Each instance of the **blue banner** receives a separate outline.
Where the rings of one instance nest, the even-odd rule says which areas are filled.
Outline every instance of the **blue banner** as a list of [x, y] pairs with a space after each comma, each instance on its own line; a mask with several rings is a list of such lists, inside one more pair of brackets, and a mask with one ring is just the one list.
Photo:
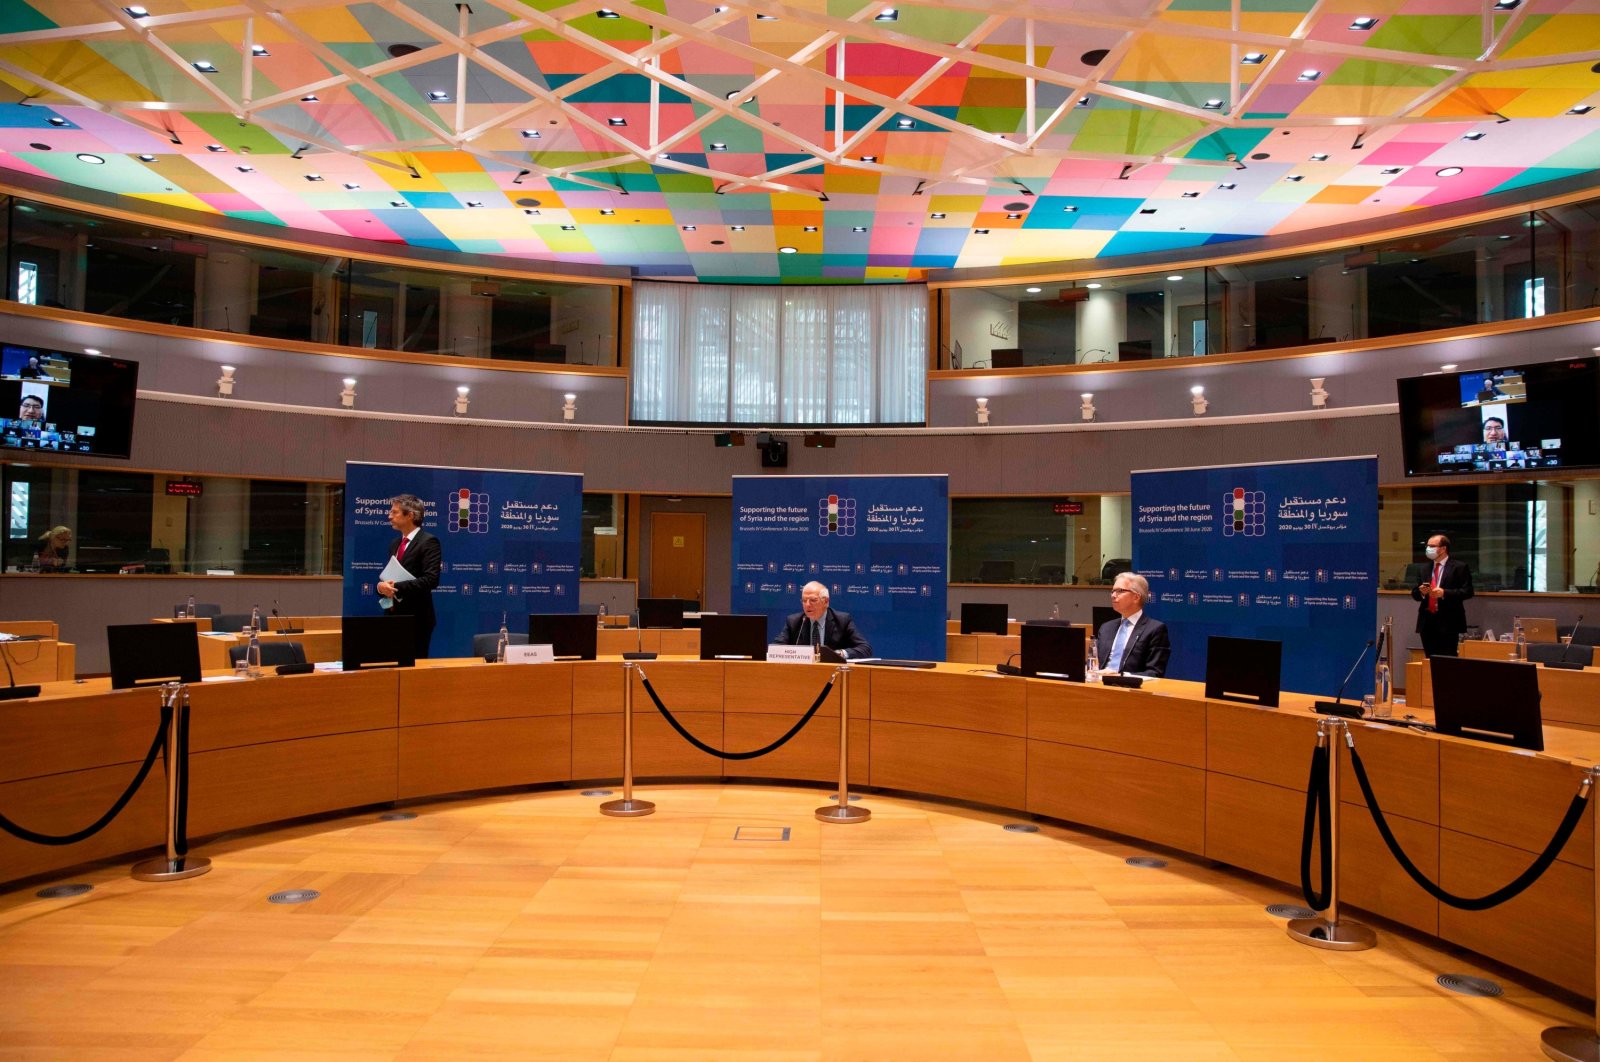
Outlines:
[[769, 618], [769, 640], [777, 639], [787, 616], [800, 611], [800, 588], [816, 580], [829, 587], [831, 607], [849, 613], [877, 657], [944, 660], [948, 549], [948, 482], [946, 476], [829, 476], [807, 477], [754, 476], [733, 478], [732, 605], [735, 613], [765, 613]]
[[[1282, 684], [1286, 690], [1332, 696], [1375, 630], [1377, 609], [1378, 501], [1376, 458], [1358, 458], [1144, 472], [1132, 474], [1133, 567], [1151, 582], [1151, 613], [1169, 626], [1174, 649], [1167, 674], [1178, 679], [1203, 680], [1208, 636], [1215, 635], [1279, 640], [1283, 643]], [[1371, 653], [1344, 692], [1358, 698], [1374, 688]]]
[[432, 597], [438, 621], [429, 652], [434, 657], [469, 656], [473, 634], [498, 630], [504, 613], [511, 630], [525, 632], [527, 613], [568, 613], [578, 611], [581, 553], [582, 475], [359, 463], [346, 463], [343, 612], [347, 615], [380, 615], [375, 586], [397, 533], [388, 525], [389, 498], [406, 492], [420, 496], [425, 505], [424, 529], [440, 538], [443, 555], [441, 580]]

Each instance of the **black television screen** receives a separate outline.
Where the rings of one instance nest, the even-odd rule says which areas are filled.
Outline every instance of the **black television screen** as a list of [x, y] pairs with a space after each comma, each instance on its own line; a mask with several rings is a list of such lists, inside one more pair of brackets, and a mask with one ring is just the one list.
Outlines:
[[126, 458], [130, 456], [139, 364], [125, 359], [70, 353], [3, 343], [0, 347], [0, 448]]
[[596, 617], [586, 613], [563, 613], [559, 614], [528, 614], [528, 645], [552, 645], [552, 655], [559, 659], [595, 660], [597, 656], [598, 634]]
[[107, 626], [107, 645], [112, 689], [124, 689], [170, 682], [199, 683], [202, 678], [196, 624], [191, 622], [114, 625]]
[[701, 620], [700, 656], [701, 660], [722, 659], [740, 659], [765, 660], [768, 642], [767, 632], [768, 622], [766, 615], [706, 614]]
[[639, 627], [647, 629], [682, 629], [685, 625], [684, 613], [688, 610], [688, 603], [684, 599], [670, 598], [641, 598], [637, 601], [639, 617]]
[[1045, 621], [1025, 623], [1021, 626], [1020, 651], [1020, 669], [1024, 675], [1035, 677], [1059, 677], [1079, 682], [1085, 681], [1087, 632], [1082, 628], [1068, 624]]
[[962, 602], [960, 610], [960, 634], [990, 633], [1005, 636], [1008, 632], [1008, 615], [1009, 609], [1007, 603], [990, 603]]
[[1211, 636], [1207, 639], [1207, 654], [1205, 666], [1205, 696], [1210, 699], [1232, 701], [1269, 707], [1278, 707], [1280, 697], [1282, 642], [1275, 640]]
[[1600, 419], [1594, 412], [1600, 405], [1600, 357], [1586, 356], [1545, 363], [1435, 374], [1397, 380], [1403, 454], [1407, 476], [1521, 474], [1600, 467]]
[[415, 617], [407, 615], [347, 616], [341, 617], [341, 666], [344, 671], [389, 667], [413, 667], [415, 663]]

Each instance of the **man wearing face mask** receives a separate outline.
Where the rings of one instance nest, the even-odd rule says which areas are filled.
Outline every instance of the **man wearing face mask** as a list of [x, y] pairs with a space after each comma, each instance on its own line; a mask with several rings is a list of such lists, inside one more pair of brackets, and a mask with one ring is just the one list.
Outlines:
[[1464, 602], [1474, 595], [1470, 572], [1466, 563], [1450, 558], [1450, 540], [1446, 535], [1436, 534], [1427, 540], [1425, 553], [1428, 561], [1425, 580], [1412, 589], [1412, 597], [1420, 603], [1416, 629], [1427, 657], [1458, 655], [1458, 639], [1467, 626]]

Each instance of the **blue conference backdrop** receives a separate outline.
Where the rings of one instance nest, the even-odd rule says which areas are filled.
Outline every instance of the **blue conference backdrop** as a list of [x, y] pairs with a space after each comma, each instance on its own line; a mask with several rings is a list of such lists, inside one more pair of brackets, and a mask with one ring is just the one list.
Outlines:
[[425, 503], [424, 528], [440, 539], [444, 558], [440, 584], [433, 597], [438, 623], [431, 645], [431, 656], [470, 656], [472, 634], [497, 630], [505, 613], [511, 630], [526, 632], [526, 615], [533, 612], [571, 613], [578, 610], [581, 553], [582, 475], [363, 463], [346, 464], [343, 609], [345, 615], [380, 615], [375, 586], [396, 535], [388, 524], [389, 498], [402, 493], [417, 494]]
[[[1133, 566], [1151, 582], [1151, 614], [1168, 624], [1174, 646], [1168, 676], [1196, 681], [1204, 678], [1207, 638], [1212, 635], [1272, 639], [1283, 642], [1283, 688], [1332, 696], [1375, 630], [1377, 609], [1378, 501], [1376, 458], [1356, 458], [1140, 472], [1132, 474]], [[1371, 653], [1344, 692], [1358, 698], [1374, 688]]]
[[770, 640], [779, 636], [786, 616], [800, 610], [800, 589], [813, 579], [829, 587], [831, 606], [850, 613], [877, 656], [942, 661], [945, 651], [948, 538], [948, 481], [946, 476], [742, 476], [733, 478], [732, 603], [734, 613], [766, 613]]

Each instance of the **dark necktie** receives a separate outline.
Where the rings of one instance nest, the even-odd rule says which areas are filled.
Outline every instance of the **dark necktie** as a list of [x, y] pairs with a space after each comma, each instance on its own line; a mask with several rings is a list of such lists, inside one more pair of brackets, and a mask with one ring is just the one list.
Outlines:
[[812, 621], [811, 643], [814, 648], [820, 648], [822, 643], [821, 634], [821, 625], [819, 621]]
[[403, 536], [395, 553], [395, 558], [397, 561], [402, 559], [409, 541], [409, 539]]

